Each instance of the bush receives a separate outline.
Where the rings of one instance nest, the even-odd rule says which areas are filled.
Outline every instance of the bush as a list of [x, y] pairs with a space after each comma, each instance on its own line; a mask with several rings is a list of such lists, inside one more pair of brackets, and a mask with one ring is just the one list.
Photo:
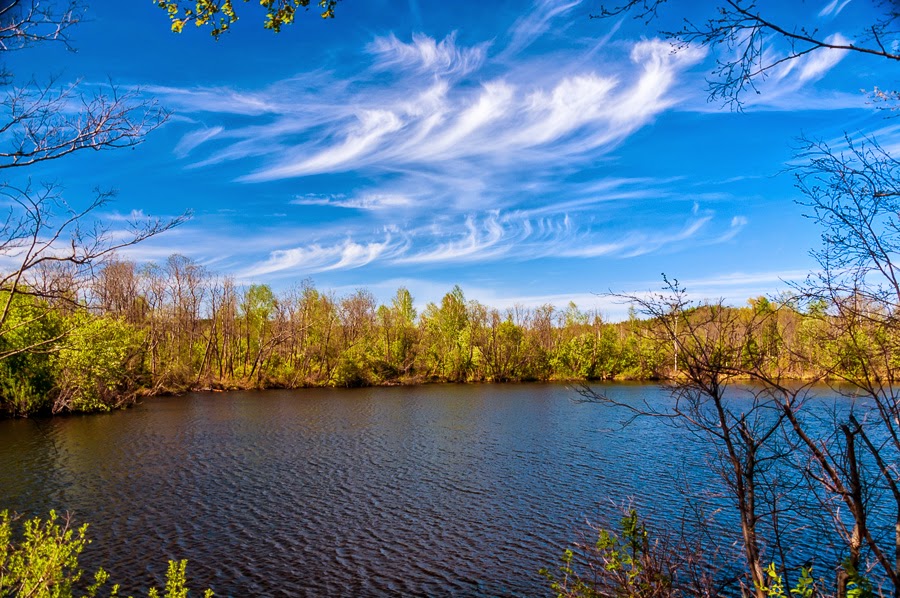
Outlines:
[[[621, 520], [621, 537], [604, 529], [599, 530], [597, 541], [592, 545], [576, 546], [577, 553], [571, 549], [567, 549], [562, 556], [558, 574], [542, 568], [541, 572], [547, 579], [558, 598], [590, 598], [606, 596], [621, 596], [631, 598], [682, 596], [672, 585], [675, 571], [670, 562], [660, 559], [666, 553], [655, 550], [659, 546], [650, 544], [649, 537], [645, 524], [639, 520], [636, 510], [631, 508]], [[590, 571], [588, 576], [579, 571], [580, 566]]]
[[[16, 295], [10, 304], [7, 316], [0, 333], [0, 411], [15, 416], [19, 416], [50, 409], [49, 396], [55, 382], [56, 356], [54, 351], [65, 330], [61, 316], [41, 300], [25, 295]], [[0, 309], [5, 303], [7, 296], [0, 293]]]
[[717, 574], [716, 559], [705, 558], [697, 541], [683, 541], [674, 544], [652, 540], [646, 526], [639, 518], [635, 509], [629, 509], [621, 520], [619, 536], [605, 529], [597, 529], [597, 541], [592, 544], [577, 544], [565, 551], [556, 570], [541, 569], [540, 573], [546, 577], [557, 598], [685, 598], [742, 595], [763, 595], [769, 598], [824, 598], [838, 596], [849, 598], [877, 598], [872, 581], [854, 568], [848, 558], [840, 565], [845, 574], [842, 589], [837, 587], [842, 581], [830, 585], [820, 578], [814, 578], [811, 565], [802, 567], [793, 584], [788, 584], [781, 570], [772, 562], [764, 572], [764, 581], [753, 591], [730, 572], [725, 578], [715, 579]]
[[620, 521], [619, 534], [603, 529], [596, 529], [597, 540], [591, 544], [577, 544], [565, 551], [556, 570], [543, 569], [539, 572], [546, 577], [557, 598], [701, 598], [721, 595], [710, 575], [710, 569], [698, 544], [688, 541], [673, 543], [664, 538], [651, 540], [646, 526], [639, 518], [634, 508], [627, 510]]
[[120, 319], [109, 317], [95, 317], [85, 314], [80, 314], [73, 318], [72, 329], [67, 338], [65, 346], [60, 350], [58, 357], [57, 395], [54, 404], [54, 411], [104, 411], [120, 406], [133, 400], [143, 378], [143, 332]]
[[[67, 517], [59, 519], [53, 510], [45, 521], [37, 517], [25, 521], [20, 540], [14, 542], [13, 519], [6, 510], [0, 513], [0, 597], [21, 598], [95, 598], [109, 581], [109, 575], [101, 568], [94, 574], [92, 583], [82, 582], [83, 573], [77, 559], [89, 541], [86, 536], [87, 524], [73, 530]], [[186, 582], [186, 560], [176, 562], [170, 560], [164, 590], [166, 598], [186, 598], [188, 594]], [[111, 597], [118, 596], [119, 585], [112, 585], [107, 595]], [[159, 598], [159, 592], [155, 587], [148, 591], [148, 598]], [[212, 591], [207, 589], [204, 593], [204, 598], [213, 597]]]

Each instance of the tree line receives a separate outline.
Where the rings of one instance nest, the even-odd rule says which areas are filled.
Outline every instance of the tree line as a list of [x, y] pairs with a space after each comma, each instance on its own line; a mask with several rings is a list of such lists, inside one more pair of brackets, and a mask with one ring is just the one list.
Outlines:
[[[687, 314], [677, 311], [640, 316], [633, 308], [625, 321], [610, 322], [597, 310], [582, 311], [572, 302], [563, 310], [550, 305], [497, 309], [467, 298], [458, 285], [419, 312], [410, 291], [401, 287], [386, 304], [381, 304], [364, 288], [343, 296], [318, 289], [309, 280], [277, 294], [267, 285], [238, 286], [232, 279], [211, 273], [189, 258], [175, 254], [163, 263], [144, 265], [113, 258], [80, 290], [66, 297], [0, 290], [8, 311], [0, 332], [0, 408], [7, 415], [105, 410], [128, 404], [141, 395], [204, 389], [338, 387], [427, 383], [624, 380], [668, 380], [684, 369], [685, 347], [667, 336], [672, 323], [687, 316], [683, 329], [708, 317], [711, 307], [697, 307]], [[823, 300], [802, 305], [757, 297], [743, 307], [716, 306], [742, 328], [731, 332], [740, 351], [733, 359], [764, 363], [766, 368], [785, 377], [804, 380], [838, 376], [859, 366], [846, 345], [850, 340], [833, 331], [844, 325]], [[823, 364], [837, 361], [842, 367], [825, 371]], [[866, 331], [876, 339], [880, 330]]]

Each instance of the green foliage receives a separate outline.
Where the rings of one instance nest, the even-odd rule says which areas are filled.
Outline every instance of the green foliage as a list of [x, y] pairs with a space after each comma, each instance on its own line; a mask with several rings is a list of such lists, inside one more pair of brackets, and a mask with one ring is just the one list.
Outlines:
[[[812, 567], [801, 567], [801, 573], [795, 585], [789, 591], [785, 591], [785, 583], [782, 576], [777, 570], [775, 563], [771, 563], [766, 570], [766, 577], [768, 581], [768, 585], [762, 589], [768, 598], [813, 598], [818, 595], [816, 580], [812, 577]], [[860, 573], [852, 564], [849, 559], [845, 559], [841, 565], [846, 577], [846, 598], [875, 598], [877, 595], [874, 590], [872, 582]]]
[[595, 367], [594, 356], [594, 336], [588, 332], [569, 339], [561, 345], [553, 361], [555, 368], [568, 377], [575, 378], [593, 379]]
[[853, 565], [848, 557], [842, 562], [842, 567], [847, 577], [847, 585], [846, 598], [876, 598], [877, 594], [875, 592], [872, 582], [860, 573]]
[[[0, 332], [0, 411], [13, 415], [25, 415], [50, 408], [50, 393], [55, 383], [56, 360], [54, 350], [65, 330], [62, 316], [43, 301], [32, 296], [17, 294], [12, 299], [7, 317]], [[0, 294], [0, 303], [5, 303], [7, 296]]]
[[[673, 579], [666, 567], [653, 555], [656, 545], [651, 545], [646, 527], [639, 518], [635, 509], [630, 509], [620, 521], [620, 536], [601, 528], [594, 546], [584, 547], [578, 556], [571, 548], [564, 552], [557, 573], [544, 569], [539, 572], [546, 577], [558, 598], [593, 598], [603, 596], [614, 596], [626, 598], [649, 598], [653, 596], [670, 595], [673, 587]], [[577, 564], [580, 559], [591, 575], [582, 575]]]
[[443, 297], [440, 306], [429, 304], [422, 316], [423, 337], [426, 348], [426, 359], [425, 368], [432, 377], [453, 382], [464, 382], [468, 380], [472, 369], [475, 352], [472, 324], [470, 321], [464, 294], [459, 285], [455, 287]]
[[[707, 355], [707, 363], [726, 373], [738, 369], [775, 372], [780, 378], [857, 375], [889, 376], [900, 359], [900, 338], [873, 318], [849, 325], [823, 308], [805, 312], [758, 298], [745, 307], [708, 306], [683, 311], [678, 322], [682, 335], [676, 343], [660, 318], [639, 319], [636, 311], [624, 322], [606, 322], [572, 304], [559, 312], [551, 306], [497, 310], [468, 299], [458, 286], [417, 314], [411, 294], [401, 287], [388, 303], [379, 306], [370, 292], [362, 290], [341, 298], [306, 284], [296, 291], [276, 294], [266, 285], [252, 285], [243, 290], [213, 278], [185, 257], [174, 256], [163, 267], [119, 268], [137, 278], [130, 286], [145, 291], [128, 302], [142, 307], [127, 314], [114, 303], [93, 310], [69, 304], [63, 310], [22, 294], [12, 304], [5, 331], [0, 331], [0, 413], [17, 416], [43, 411], [103, 411], [131, 402], [140, 392], [183, 391], [193, 388], [252, 388], [314, 386], [357, 386], [425, 381], [446, 382], [556, 380], [674, 380], [685, 373], [690, 352]], [[722, 321], [732, 327], [727, 335], [714, 327]], [[680, 351], [680, 371], [675, 370], [675, 347]], [[698, 332], [692, 338], [683, 334], [691, 327]], [[115, 286], [115, 270], [106, 282]]]
[[658, 586], [666, 587], [672, 584], [668, 578], [645, 566], [645, 561], [649, 548], [648, 533], [644, 524], [639, 520], [636, 510], [632, 509], [620, 522], [622, 533], [621, 539], [604, 529], [600, 532], [596, 547], [607, 571], [624, 574], [624, 588], [628, 595], [639, 596], [655, 592]]
[[339, 362], [333, 373], [333, 386], [351, 388], [368, 386], [372, 383], [369, 374], [371, 367], [365, 354], [360, 349], [351, 349], [341, 355]]
[[601, 596], [592, 583], [581, 578], [576, 570], [574, 562], [576, 554], [570, 549], [566, 549], [560, 559], [560, 564], [558, 568], [558, 573], [554, 573], [544, 567], [538, 572], [549, 580], [551, 589], [558, 598], [593, 598]]
[[242, 320], [241, 324], [244, 333], [240, 349], [244, 357], [240, 369], [243, 376], [249, 379], [254, 377], [258, 380], [263, 378], [262, 363], [267, 357], [267, 345], [271, 336], [271, 319], [277, 307], [277, 301], [274, 294], [268, 285], [251, 285], [246, 291], [239, 307], [239, 315]]
[[[172, 22], [171, 28], [174, 33], [181, 33], [186, 24], [193, 22], [196, 27], [210, 26], [212, 37], [217, 38], [231, 28], [239, 18], [235, 9], [233, 0], [152, 0], [156, 5], [166, 11]], [[311, 0], [259, 0], [259, 4], [265, 11], [263, 28], [279, 33], [282, 26], [290, 24], [294, 22], [298, 8], [308, 8]], [[322, 10], [320, 14], [322, 18], [333, 18], [337, 0], [318, 0], [317, 5]]]
[[397, 290], [396, 296], [392, 299], [391, 307], [401, 324], [407, 326], [413, 326], [416, 316], [416, 312], [412, 295], [406, 287], [402, 287]]
[[627, 352], [627, 348], [622, 345], [615, 329], [610, 326], [603, 326], [598, 332], [586, 332], [570, 339], [560, 347], [556, 362], [560, 368], [572, 378], [589, 380], [602, 379], [612, 379], [625, 370], [627, 364], [631, 361]]
[[[36, 518], [25, 521], [23, 539], [16, 545], [12, 544], [12, 522], [7, 512], [3, 510], [0, 514], [0, 597], [11, 596], [25, 596], [37, 598], [65, 598], [73, 595], [73, 588], [81, 578], [82, 572], [78, 567], [78, 556], [86, 545], [86, 524], [75, 530], [69, 528], [68, 522], [59, 525], [55, 512], [51, 511], [47, 521]], [[103, 573], [98, 572], [102, 579]]]
[[131, 398], [139, 385], [142, 374], [142, 352], [144, 333], [120, 319], [108, 317], [95, 317], [80, 312], [71, 321], [72, 329], [58, 355], [58, 396], [56, 400], [55, 410], [82, 411], [108, 410], [122, 404]]
[[[189, 589], [187, 585], [186, 571], [187, 563], [186, 559], [179, 561], [169, 561], [164, 590], [164, 594], [165, 598], [187, 598], [189, 593]], [[148, 598], [159, 598], [159, 591], [155, 588], [150, 588], [148, 592]], [[212, 590], [206, 589], [203, 594], [204, 598], [212, 598], [213, 594]]]
[[3, 372], [0, 376], [0, 392], [2, 399], [3, 411], [13, 416], [22, 416], [46, 410], [49, 401], [47, 393], [37, 391], [29, 380], [18, 378], [16, 370], [3, 363], [0, 367]]
[[259, 328], [271, 318], [276, 306], [276, 299], [274, 294], [268, 285], [251, 285], [247, 290], [241, 308], [242, 313], [252, 327]]
[[[93, 576], [93, 583], [87, 584], [81, 581], [84, 574], [78, 563], [79, 556], [89, 542], [86, 535], [87, 523], [74, 530], [67, 518], [60, 519], [53, 510], [46, 520], [36, 517], [25, 521], [20, 539], [16, 540], [13, 530], [13, 519], [5, 510], [0, 515], [0, 598], [94, 598], [109, 581], [109, 575], [101, 567]], [[189, 590], [186, 584], [186, 561], [169, 561], [164, 591], [165, 598], [187, 598]], [[111, 597], [118, 596], [119, 585], [112, 585], [107, 595]], [[159, 598], [159, 592], [155, 587], [148, 590], [148, 598]], [[208, 589], [204, 592], [204, 598], [212, 598], [213, 592]], [[83, 593], [78, 590], [84, 586]]]
[[813, 598], [816, 594], [816, 590], [815, 581], [812, 576], [812, 571], [811, 567], [802, 567], [801, 574], [795, 586], [786, 593], [784, 581], [780, 573], [777, 571], [775, 563], [771, 563], [766, 570], [767, 586], [760, 588], [768, 598]]

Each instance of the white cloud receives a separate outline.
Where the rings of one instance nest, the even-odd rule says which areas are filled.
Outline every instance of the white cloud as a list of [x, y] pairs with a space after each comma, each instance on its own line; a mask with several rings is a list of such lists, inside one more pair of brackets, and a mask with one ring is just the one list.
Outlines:
[[323, 172], [343, 171], [357, 159], [378, 148], [389, 134], [400, 130], [403, 124], [396, 114], [388, 110], [368, 109], [359, 112], [356, 116], [356, 121], [346, 129], [343, 141], [325, 149], [308, 158], [282, 164], [242, 178], [246, 181], [282, 179]]
[[414, 254], [396, 259], [395, 262], [399, 264], [444, 263], [462, 261], [483, 261], [497, 257], [510, 249], [509, 245], [500, 245], [500, 241], [504, 239], [505, 231], [498, 219], [499, 213], [492, 213], [479, 224], [472, 216], [466, 217], [465, 226], [466, 232], [461, 238], [447, 242], [439, 243], [436, 247]]
[[113, 222], [125, 222], [125, 223], [145, 221], [148, 217], [143, 210], [132, 210], [129, 214], [124, 214], [117, 212], [112, 212], [104, 215], [104, 219]]
[[[603, 256], [614, 259], [625, 259], [656, 252], [675, 251], [693, 244], [716, 244], [726, 239], [719, 232], [727, 226], [727, 221], [713, 227], [714, 214], [690, 215], [687, 224], [659, 224], [654, 227], [628, 226], [617, 220], [599, 221], [590, 212], [574, 216], [563, 213], [537, 216], [526, 210], [491, 210], [463, 215], [434, 215], [428, 220], [405, 221], [389, 218], [397, 209], [385, 209], [385, 222], [376, 228], [366, 220], [358, 223], [344, 222], [329, 228], [319, 225], [302, 228], [285, 226], [265, 229], [225, 230], [210, 225], [218, 216], [205, 216], [194, 222], [141, 245], [134, 253], [130, 248], [127, 256], [142, 260], [164, 258], [175, 251], [207, 261], [218, 261], [224, 269], [236, 272], [238, 279], [249, 282], [355, 269], [370, 265], [385, 268], [404, 268], [415, 265], [436, 267], [445, 265], [510, 261], [522, 262], [540, 259], [593, 259]], [[363, 201], [355, 198], [307, 195], [292, 201], [298, 205], [336, 205], [351, 207]], [[739, 216], [732, 219], [729, 238], [737, 234], [745, 220]], [[292, 244], [289, 239], [310, 239]]]
[[[591, 161], [611, 151], [627, 137], [678, 101], [672, 94], [681, 73], [703, 59], [704, 52], [690, 47], [674, 54], [667, 44], [654, 39], [636, 43], [630, 57], [636, 67], [629, 72], [616, 67], [601, 73], [596, 65], [579, 65], [550, 71], [522, 64], [499, 75], [481, 79], [477, 70], [462, 78], [404, 77], [397, 81], [373, 75], [361, 72], [359, 86], [329, 88], [327, 100], [293, 103], [283, 101], [295, 85], [302, 97], [310, 83], [304, 78], [283, 81], [264, 92], [232, 95], [270, 98], [258, 101], [274, 111], [267, 122], [217, 131], [217, 149], [194, 165], [198, 167], [252, 157], [263, 158], [263, 166], [238, 178], [244, 182], [256, 182], [351, 171], [402, 172], [420, 179], [438, 171], [458, 179], [514, 177], [522, 173]], [[459, 74], [483, 65], [483, 48], [458, 48], [452, 36], [440, 42], [418, 35], [410, 45], [392, 38], [379, 38], [376, 69], [436, 68], [439, 72]], [[196, 131], [182, 141], [182, 151], [193, 150], [205, 140]]]
[[342, 195], [334, 196], [324, 196], [309, 195], [296, 198], [289, 203], [296, 205], [313, 205], [365, 210], [383, 210], [407, 207], [414, 205], [416, 200], [408, 196], [399, 194], [370, 193], [348, 198]]
[[[391, 267], [461, 264], [501, 260], [627, 258], [734, 240], [748, 223], [744, 216], [689, 209], [699, 195], [677, 198], [665, 181], [612, 178], [614, 149], [672, 108], [689, 107], [683, 82], [705, 58], [705, 50], [690, 45], [676, 51], [665, 41], [617, 42], [615, 58], [593, 56], [596, 47], [561, 51], [559, 58], [516, 53], [550, 30], [552, 19], [570, 12], [582, 3], [541, 0], [512, 28], [504, 55], [496, 56], [487, 42], [463, 47], [452, 33], [442, 39], [419, 34], [403, 40], [393, 35], [377, 37], [366, 47], [362, 67], [350, 62], [339, 74], [322, 71], [292, 77], [257, 90], [214, 88], [184, 89], [156, 88], [161, 100], [208, 124], [208, 128], [191, 127], [175, 149], [181, 155], [190, 154], [195, 168], [229, 162], [241, 183], [280, 181], [267, 189], [294, 189], [294, 206], [328, 206], [348, 210], [336, 230], [277, 235], [278, 241], [252, 240], [242, 277], [249, 278], [352, 269], [367, 265]], [[788, 105], [839, 63], [842, 53], [814, 54], [771, 76], [774, 94], [766, 92], [765, 106]], [[656, 211], [652, 220], [622, 220], [627, 207], [655, 202], [684, 200], [681, 215]], [[296, 188], [328, 190], [320, 194], [298, 195]]]
[[745, 272], [736, 272], [707, 278], [689, 279], [682, 282], [684, 286], [690, 290], [697, 288], [704, 289], [754, 285], [764, 285], [770, 287], [784, 281], [803, 281], [810, 272], [807, 270], [787, 270], [785, 271], [773, 271], [749, 273]]
[[266, 260], [252, 265], [237, 275], [244, 279], [253, 279], [286, 271], [292, 275], [305, 274], [325, 271], [357, 268], [366, 265], [379, 258], [392, 247], [390, 234], [381, 242], [356, 243], [349, 239], [337, 244], [329, 245], [314, 244], [272, 251]]
[[507, 56], [517, 54], [528, 47], [549, 30], [554, 19], [568, 13], [574, 8], [581, 4], [583, 0], [536, 0], [533, 4], [531, 10], [515, 22], [510, 30], [510, 40], [503, 54]]
[[428, 36], [421, 34], [413, 34], [411, 43], [402, 42], [394, 35], [376, 37], [367, 48], [370, 54], [374, 55], [376, 59], [375, 67], [379, 69], [395, 69], [403, 71], [426, 72], [440, 77], [465, 75], [480, 68], [485, 59], [489, 43], [485, 43], [469, 48], [461, 48], [456, 45], [456, 33], [452, 33], [439, 42]]
[[202, 112], [253, 116], [277, 112], [278, 108], [265, 93], [248, 93], [222, 87], [218, 88], [180, 88], [165, 86], [151, 86], [142, 86], [141, 90], [151, 95], [165, 98], [165, 105], [171, 108], [188, 112]]
[[220, 134], [224, 129], [221, 125], [209, 128], [205, 127], [185, 134], [174, 148], [173, 153], [180, 158], [186, 157], [192, 150]]
[[820, 18], [825, 17], [835, 17], [849, 4], [851, 0], [833, 0], [822, 8], [818, 15]]
[[[789, 52], [800, 51], [779, 46], [774, 38], [769, 40], [758, 63], [773, 66], [753, 79], [754, 88], [746, 90], [740, 97], [742, 109], [750, 111], [771, 111], [834, 110], [864, 107], [865, 98], [862, 94], [816, 88], [816, 83], [820, 81], [838, 65], [847, 54], [846, 50], [822, 48], [791, 58]], [[717, 111], [721, 108], [698, 98], [692, 108], [702, 112]], [[838, 32], [826, 37], [825, 42], [839, 45], [850, 44], [849, 40]], [[721, 62], [741, 60], [738, 54], [720, 58]], [[742, 52], [744, 48], [739, 45], [733, 51]]]
[[[805, 57], [798, 60], [802, 61], [797, 79], [802, 84], [818, 80], [820, 79], [846, 56], [847, 51], [826, 48], [812, 53]], [[827, 37], [824, 41], [828, 44], [837, 45], [847, 45], [852, 42], [839, 33], [836, 33]]]
[[560, 255], [564, 257], [575, 257], [584, 258], [608, 255], [614, 255], [622, 257], [635, 257], [655, 252], [667, 246], [675, 245], [681, 242], [694, 238], [708, 222], [712, 221], [712, 216], [705, 216], [695, 219], [679, 230], [670, 232], [662, 231], [655, 231], [651, 233], [636, 231], [621, 233], [621, 236], [612, 240], [608, 239], [601, 243], [580, 242], [570, 243], [568, 247], [560, 250]]
[[734, 216], [731, 221], [730, 225], [726, 231], [715, 241], [717, 242], [725, 242], [734, 239], [748, 223], [748, 219], [743, 216]]
[[[518, 143], [526, 147], [530, 145], [540, 145], [555, 141], [592, 121], [603, 119], [608, 108], [611, 93], [616, 87], [618, 81], [611, 77], [604, 78], [592, 73], [563, 79], [551, 90], [537, 90], [529, 95], [523, 109], [527, 117], [527, 124], [518, 134]], [[596, 136], [591, 143], [602, 144], [602, 139]], [[607, 134], [599, 137], [609, 137]]]
[[646, 115], [657, 114], [675, 103], [673, 98], [667, 96], [674, 86], [676, 76], [689, 67], [701, 61], [706, 55], [706, 51], [703, 47], [689, 45], [676, 49], [671, 43], [656, 39], [650, 39], [638, 43], [632, 48], [631, 59], [642, 71], [637, 83], [621, 101], [616, 114], [618, 120], [628, 122], [642, 119]]

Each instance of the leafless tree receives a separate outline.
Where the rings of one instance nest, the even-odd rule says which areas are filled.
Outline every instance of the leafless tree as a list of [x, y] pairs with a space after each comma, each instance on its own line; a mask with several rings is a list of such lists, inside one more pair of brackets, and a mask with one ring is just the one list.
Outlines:
[[[812, 425], [807, 401], [808, 387], [785, 381], [784, 373], [763, 360], [726, 358], [719, 341], [714, 352], [687, 350], [682, 332], [666, 322], [684, 322], [693, 338], [698, 316], [679, 318], [669, 312], [688, 314], [687, 306], [655, 299], [640, 305], [652, 313], [656, 310], [685, 370], [673, 380], [675, 397], [684, 386], [715, 407], [718, 390], [716, 375], [745, 377], [757, 383], [763, 406], [779, 421], [778, 434], [757, 436], [767, 441], [781, 439], [811, 493], [832, 519], [831, 532], [841, 537], [849, 556], [838, 572], [837, 593], [846, 595], [857, 573], [872, 573], [892, 596], [900, 596], [900, 481], [897, 465], [900, 461], [900, 394], [896, 378], [900, 332], [900, 279], [896, 266], [900, 242], [898, 223], [900, 184], [897, 161], [873, 139], [854, 140], [849, 134], [841, 145], [806, 140], [795, 173], [808, 215], [822, 227], [822, 246], [812, 253], [820, 269], [794, 290], [793, 304], [819, 316], [817, 352], [791, 356], [794, 361], [806, 361], [823, 376], [843, 382], [833, 388], [845, 401], [826, 426]], [[900, 11], [895, 1], [873, 1], [875, 18], [862, 30], [846, 35], [826, 34], [804, 23], [783, 21], [791, 14], [764, 0], [718, 0], [699, 7], [696, 18], [681, 18], [676, 27], [659, 32], [673, 41], [674, 52], [690, 44], [712, 48], [717, 61], [708, 81], [709, 99], [741, 109], [747, 92], [760, 93], [762, 81], [789, 63], [818, 52], [842, 52], [896, 65], [900, 56], [889, 42], [900, 32]], [[601, 5], [597, 18], [631, 16], [648, 25], [664, 24], [670, 9], [678, 16], [676, 3], [665, 0], [625, 0]], [[873, 98], [883, 107], [893, 108], [898, 93], [873, 87]], [[722, 456], [733, 454], [722, 436], [711, 435], [710, 440]], [[745, 531], [744, 545], [755, 586], [758, 575], [752, 571], [754, 550]], [[691, 411], [674, 413], [678, 422], [697, 428]], [[882, 523], [886, 510], [895, 523], [889, 533]], [[725, 411], [711, 423], [727, 423], [732, 417]], [[736, 495], [738, 507], [742, 512], [751, 506]], [[701, 368], [692, 367], [689, 362], [698, 356]], [[890, 497], [887, 501], [874, 502], [875, 495]], [[732, 466], [732, 480], [740, 477]], [[789, 334], [776, 326], [778, 335]]]
[[[745, 92], [759, 93], [759, 83], [782, 65], [819, 51], [844, 51], [893, 62], [900, 61], [900, 55], [890, 42], [900, 30], [900, 10], [895, 2], [888, 0], [875, 0], [878, 17], [855, 36], [853, 40], [837, 35], [825, 35], [816, 28], [800, 23], [782, 21], [776, 16], [778, 3], [761, 0], [718, 0], [702, 4], [708, 14], [696, 21], [684, 16], [678, 28], [659, 31], [675, 43], [676, 50], [689, 44], [707, 46], [719, 51], [716, 65], [708, 82], [709, 99], [740, 109]], [[608, 18], [628, 15], [649, 25], [661, 20], [670, 9], [677, 15], [678, 3], [665, 0], [627, 0], [623, 2], [601, 3], [599, 12], [592, 18]], [[897, 95], [874, 87], [873, 92], [876, 99], [891, 101]]]
[[618, 401], [587, 385], [580, 387], [580, 395], [587, 400], [624, 408], [630, 415], [628, 421], [636, 417], [650, 416], [686, 430], [710, 448], [709, 462], [728, 490], [739, 525], [739, 541], [746, 563], [747, 577], [741, 581], [745, 591], [761, 598], [766, 596], [768, 563], [777, 560], [781, 571], [790, 566], [780, 539], [788, 533], [766, 534], [763, 530], [782, 530], [793, 527], [793, 506], [784, 487], [789, 481], [775, 472], [784, 453], [780, 438], [784, 416], [767, 388], [746, 386], [747, 374], [767, 367], [765, 354], [748, 341], [759, 337], [772, 314], [756, 312], [749, 316], [743, 311], [731, 309], [719, 302], [693, 303], [676, 281], [667, 282], [666, 292], [626, 297], [653, 325], [646, 330], [661, 350], [672, 349], [672, 365], [666, 383], [673, 402], [664, 408]]
[[130, 147], [140, 144], [148, 133], [162, 125], [168, 117], [168, 113], [156, 105], [155, 101], [142, 98], [140, 90], [125, 90], [112, 84], [89, 90], [81, 80], [66, 85], [52, 78], [44, 84], [33, 78], [21, 85], [11, 84], [0, 102], [3, 120], [0, 124], [0, 137], [6, 141], [0, 151], [0, 169], [27, 167], [49, 160], [54, 160], [82, 150], [103, 150]]
[[[5, 204], [6, 210], [0, 221], [0, 337], [12, 331], [7, 324], [17, 297], [30, 296], [40, 299], [46, 307], [43, 312], [78, 305], [79, 293], [93, 277], [95, 267], [105, 258], [122, 248], [134, 245], [180, 224], [185, 218], [164, 219], [135, 217], [125, 222], [121, 230], [113, 231], [99, 220], [92, 219], [93, 213], [109, 202], [114, 194], [99, 191], [88, 205], [77, 210], [70, 208], [62, 198], [60, 188], [55, 185], [16, 187], [10, 184], [0, 185], [0, 205]], [[47, 348], [60, 339], [55, 337], [41, 341], [40, 346], [17, 347], [9, 351], [19, 352]], [[30, 318], [27, 322], [17, 322], [15, 326], [20, 327], [33, 323]]]
[[[52, 77], [42, 84], [31, 74], [21, 83], [17, 83], [14, 74], [4, 69], [0, 75], [0, 84], [7, 88], [0, 102], [0, 169], [25, 167], [87, 149], [100, 150], [130, 147], [141, 143], [147, 134], [164, 123], [169, 115], [154, 100], [144, 97], [139, 90], [124, 90], [112, 84], [105, 86], [87, 86], [81, 81], [65, 84]], [[21, 51], [40, 43], [57, 43], [71, 49], [71, 30], [81, 19], [85, 7], [80, 0], [13, 0], [0, 6], [0, 63], [5, 52]]]
[[132, 324], [141, 324], [146, 316], [147, 308], [146, 302], [139, 296], [139, 285], [138, 268], [135, 262], [113, 258], [106, 262], [94, 278], [91, 285], [91, 294], [94, 299], [93, 305], [100, 314], [110, 314], [115, 317], [119, 317]]
[[[798, 171], [797, 180], [811, 217], [822, 227], [822, 245], [811, 253], [820, 269], [795, 289], [799, 300], [829, 307], [825, 317], [828, 326], [822, 326], [820, 343], [831, 347], [824, 365], [841, 384], [834, 389], [858, 406], [838, 425], [845, 442], [835, 447], [811, 440], [805, 441], [821, 472], [823, 483], [844, 502], [856, 520], [853, 542], [873, 555], [894, 588], [893, 596], [900, 596], [900, 405], [900, 380], [897, 375], [900, 353], [900, 226], [897, 219], [900, 208], [900, 164], [872, 139], [855, 142], [848, 138], [840, 149], [818, 141], [806, 146], [809, 164]], [[867, 525], [871, 509], [861, 494], [880, 490], [887, 494], [881, 508], [892, 513], [894, 532], [890, 537], [879, 537]]]
[[[184, 222], [186, 215], [170, 219], [134, 217], [113, 230], [97, 216], [115, 195], [109, 191], [96, 191], [93, 197], [75, 208], [64, 200], [61, 186], [55, 183], [34, 183], [31, 176], [18, 177], [18, 169], [29, 167], [29, 173], [41, 163], [90, 149], [95, 151], [135, 146], [167, 119], [168, 113], [137, 90], [124, 90], [114, 85], [90, 86], [81, 81], [65, 84], [53, 77], [41, 84], [32, 74], [20, 83], [15, 75], [4, 68], [0, 75], [0, 170], [6, 169], [11, 178], [0, 185], [0, 337], [8, 333], [9, 316], [17, 297], [29, 295], [41, 299], [50, 309], [79, 302], [79, 293], [94, 273], [95, 266], [119, 249], [134, 245]], [[84, 8], [80, 0], [14, 0], [0, 4], [0, 63], [7, 52], [26, 51], [35, 44], [55, 43], [71, 49], [71, 30], [81, 19]], [[15, 351], [36, 349], [17, 347]]]
[[[826, 534], [837, 541], [847, 559], [835, 564], [837, 575], [832, 584], [838, 596], [849, 596], [851, 589], [870, 582], [889, 595], [900, 596], [900, 395], [896, 377], [900, 344], [900, 301], [895, 274], [900, 248], [896, 226], [898, 165], [877, 146], [848, 143], [842, 152], [820, 143], [809, 146], [811, 161], [796, 174], [812, 217], [823, 227], [822, 247], [812, 252], [821, 268], [803, 284], [797, 285], [791, 299], [795, 308], [822, 309], [815, 344], [824, 348], [808, 355], [792, 355], [792, 359], [816, 360], [808, 370], [820, 372], [842, 400], [829, 419], [810, 406], [811, 381], [795, 382], [755, 339], [785, 336], [776, 312], [754, 309], [750, 317], [719, 303], [692, 303], [675, 283], [666, 294], [628, 297], [656, 326], [651, 329], [661, 347], [668, 343], [676, 350], [680, 370], [669, 369], [668, 386], [674, 402], [667, 410], [617, 403], [585, 386], [581, 393], [588, 398], [627, 408], [632, 416], [646, 415], [663, 418], [698, 435], [712, 449], [721, 476], [736, 507], [748, 570], [747, 590], [764, 597], [766, 564], [774, 562], [787, 579], [793, 520], [825, 522]], [[736, 381], [754, 384], [735, 393]], [[764, 541], [761, 527], [770, 532]]]

